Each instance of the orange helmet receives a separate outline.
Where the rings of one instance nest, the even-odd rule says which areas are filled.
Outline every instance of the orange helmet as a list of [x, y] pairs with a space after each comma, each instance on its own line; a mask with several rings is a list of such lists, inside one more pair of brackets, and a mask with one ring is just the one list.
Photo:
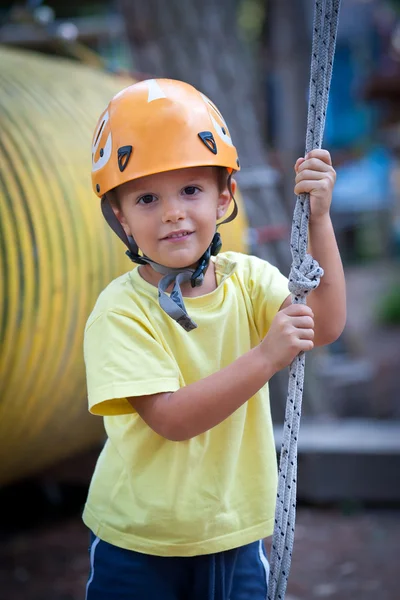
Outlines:
[[179, 81], [164, 79], [151, 79], [134, 84], [124, 89], [113, 98], [99, 119], [92, 142], [92, 182], [95, 193], [101, 198], [112, 189], [128, 181], [152, 174], [183, 168], [198, 166], [224, 166], [231, 172], [239, 170], [239, 162], [236, 149], [233, 145], [228, 128], [219, 110], [206, 96], [190, 85]]

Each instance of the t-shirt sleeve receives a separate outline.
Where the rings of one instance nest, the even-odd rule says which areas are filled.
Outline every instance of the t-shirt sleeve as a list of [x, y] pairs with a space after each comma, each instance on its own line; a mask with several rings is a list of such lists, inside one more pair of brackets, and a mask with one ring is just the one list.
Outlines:
[[248, 286], [253, 306], [255, 323], [261, 339], [265, 337], [269, 329], [273, 319], [290, 293], [288, 287], [288, 279], [274, 266], [268, 262], [256, 257], [250, 257], [248, 276]]
[[106, 311], [100, 315], [86, 327], [84, 339], [84, 354], [86, 369], [89, 409], [91, 413], [104, 416], [120, 415], [136, 412], [126, 398], [166, 392], [174, 392], [180, 388], [179, 369], [174, 359], [155, 338], [145, 323], [126, 315], [111, 311]]

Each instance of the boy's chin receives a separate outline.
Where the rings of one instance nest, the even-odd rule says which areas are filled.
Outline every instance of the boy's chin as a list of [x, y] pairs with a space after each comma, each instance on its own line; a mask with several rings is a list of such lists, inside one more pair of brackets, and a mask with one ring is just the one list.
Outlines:
[[200, 259], [199, 258], [196, 262], [186, 261], [169, 261], [168, 264], [163, 263], [159, 263], [168, 268], [175, 269], [179, 269], [183, 270], [188, 269], [196, 269], [198, 265], [198, 263]]
[[196, 258], [192, 256], [188, 256], [182, 255], [183, 256], [165, 257], [160, 257], [156, 262], [161, 265], [168, 268], [175, 269], [196, 269], [200, 260], [202, 255]]

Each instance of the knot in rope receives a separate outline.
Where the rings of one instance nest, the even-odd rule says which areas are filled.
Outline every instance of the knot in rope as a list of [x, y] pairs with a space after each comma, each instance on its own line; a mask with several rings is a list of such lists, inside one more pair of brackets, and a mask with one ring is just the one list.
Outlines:
[[301, 298], [303, 298], [311, 291], [315, 289], [319, 286], [320, 280], [324, 273], [318, 262], [309, 254], [307, 254], [299, 265], [292, 264], [291, 271], [290, 271], [288, 288], [293, 295], [296, 302]]

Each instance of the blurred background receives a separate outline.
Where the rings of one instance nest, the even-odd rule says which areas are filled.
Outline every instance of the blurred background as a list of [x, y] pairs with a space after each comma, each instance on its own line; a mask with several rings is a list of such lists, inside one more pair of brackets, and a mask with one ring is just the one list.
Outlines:
[[[97, 119], [112, 96], [133, 81], [155, 76], [183, 79], [201, 88], [218, 106], [228, 123], [243, 166], [239, 175], [241, 218], [223, 230], [224, 248], [254, 253], [290, 271], [289, 236], [293, 208], [294, 162], [304, 152], [314, 0], [88, 0], [0, 2], [0, 562], [0, 600], [82, 600], [88, 572], [88, 536], [80, 517], [90, 477], [105, 435], [100, 419], [87, 414], [82, 345], [84, 324], [99, 292], [115, 277], [132, 267], [119, 242], [103, 220], [90, 184], [91, 138]], [[307, 359], [304, 410], [299, 444], [298, 511], [295, 547], [287, 600], [313, 599], [397, 600], [400, 541], [400, 398], [398, 375], [400, 368], [400, 0], [343, 0], [324, 145], [331, 153], [338, 177], [331, 212], [345, 268], [348, 292], [348, 321], [342, 337], [330, 347], [314, 351]], [[287, 374], [283, 373], [272, 381], [272, 402], [278, 452], [285, 405]]]

